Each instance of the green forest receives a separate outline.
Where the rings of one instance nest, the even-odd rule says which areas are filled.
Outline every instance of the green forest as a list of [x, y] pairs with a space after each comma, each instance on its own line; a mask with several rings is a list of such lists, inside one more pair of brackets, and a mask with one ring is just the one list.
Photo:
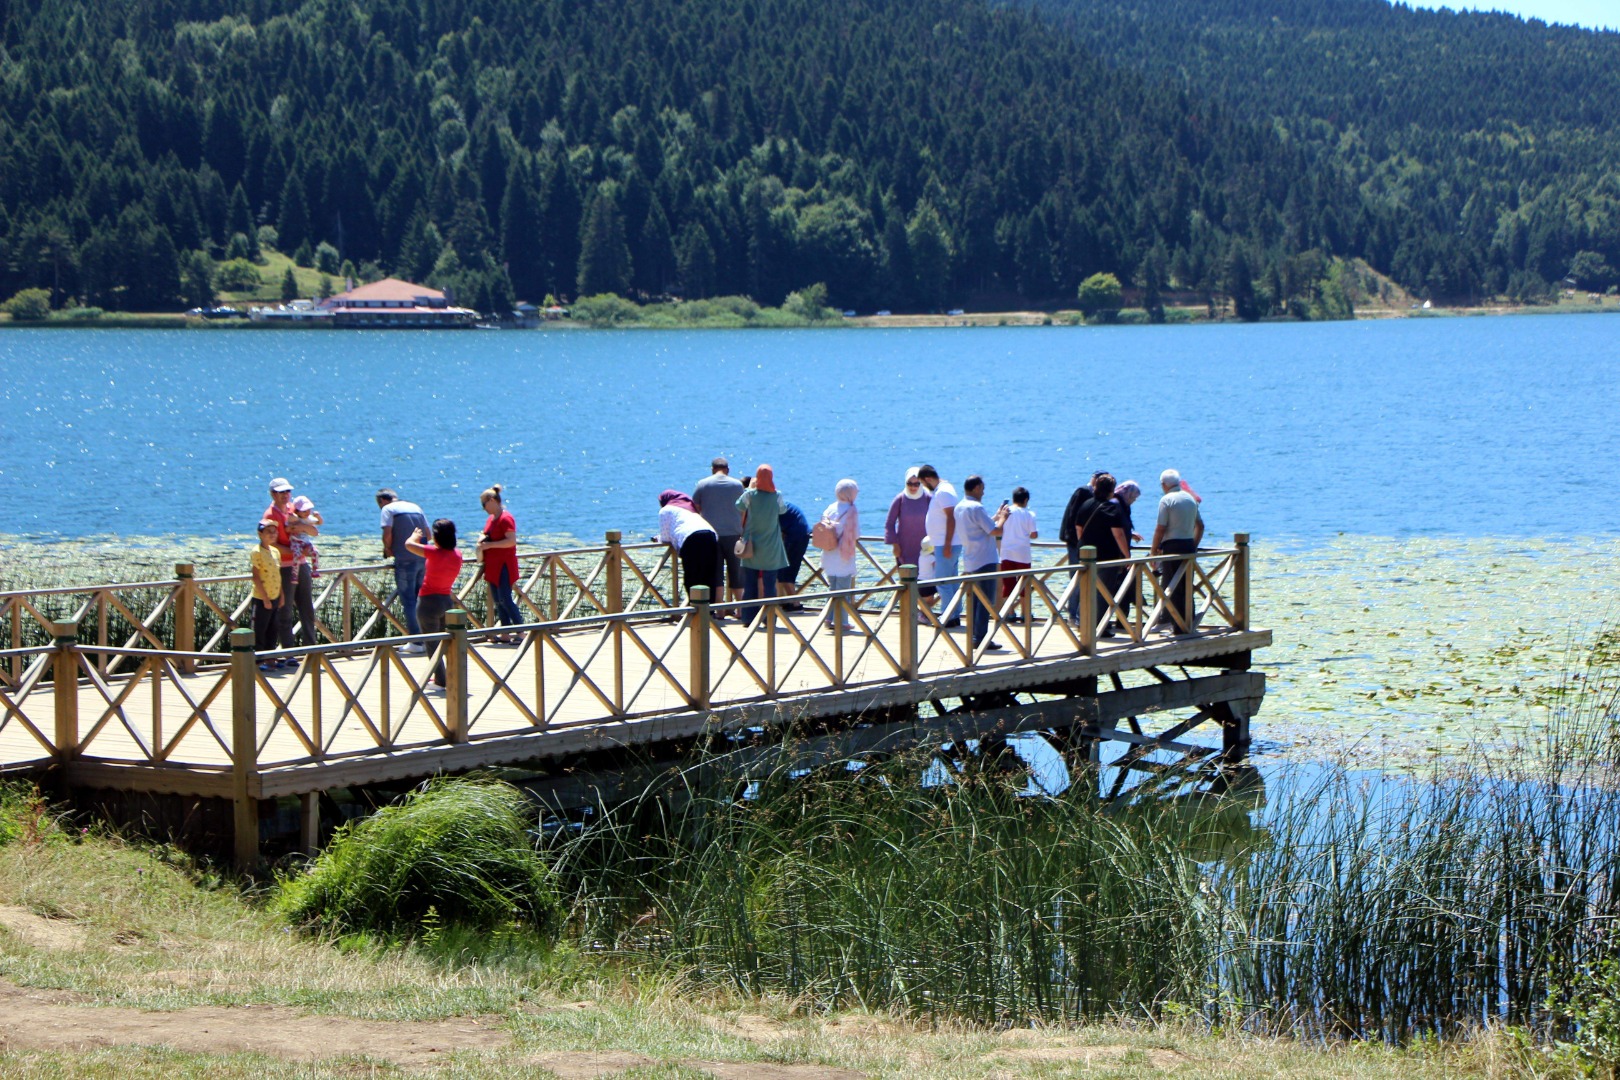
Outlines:
[[523, 0], [0, 0], [0, 298], [30, 287], [49, 289], [52, 304], [155, 311], [205, 304], [269, 248], [342, 277], [395, 275], [453, 289], [458, 302], [497, 312], [518, 299], [745, 295], [770, 306], [819, 281], [836, 307], [938, 310], [950, 306], [1072, 306], [1083, 279], [1113, 273], [1150, 312], [1171, 289], [1228, 302], [1240, 317], [1345, 313], [1339, 269], [1359, 258], [1419, 295], [1465, 303], [1501, 293], [1534, 300], [1574, 272], [1583, 288], [1613, 285], [1620, 262], [1620, 187], [1611, 104], [1620, 78], [1620, 35], [1552, 29], [1503, 17], [1419, 14], [1371, 0], [1044, 0], [1035, 6], [972, 0], [627, 0], [618, 4]]

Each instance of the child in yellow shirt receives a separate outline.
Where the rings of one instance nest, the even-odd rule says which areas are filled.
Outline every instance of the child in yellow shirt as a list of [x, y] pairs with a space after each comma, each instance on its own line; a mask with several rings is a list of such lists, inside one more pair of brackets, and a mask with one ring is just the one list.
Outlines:
[[[276, 545], [278, 526], [273, 520], [262, 520], [257, 527], [259, 545], [250, 550], [250, 565], [253, 581], [252, 615], [256, 649], [262, 652], [276, 648], [274, 621], [277, 610], [284, 601], [281, 591], [280, 553]], [[261, 670], [268, 671], [285, 666], [285, 661], [271, 661], [259, 665]]]

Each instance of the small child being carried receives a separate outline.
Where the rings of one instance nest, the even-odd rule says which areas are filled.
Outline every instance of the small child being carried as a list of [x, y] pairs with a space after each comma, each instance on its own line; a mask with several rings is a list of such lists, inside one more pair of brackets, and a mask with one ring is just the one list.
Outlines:
[[293, 499], [289, 505], [287, 527], [293, 558], [294, 574], [297, 581], [297, 568], [307, 562], [311, 570], [311, 577], [319, 577], [319, 552], [311, 537], [319, 535], [319, 527], [323, 522], [322, 516], [316, 509], [311, 499], [302, 495]]

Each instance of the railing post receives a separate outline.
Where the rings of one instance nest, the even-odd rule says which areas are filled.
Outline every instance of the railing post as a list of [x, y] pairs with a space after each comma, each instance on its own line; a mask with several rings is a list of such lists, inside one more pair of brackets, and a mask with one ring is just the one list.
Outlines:
[[254, 633], [250, 628], [231, 631], [230, 648], [232, 699], [232, 739], [231, 746], [233, 789], [234, 848], [236, 869], [245, 872], [253, 870], [259, 863], [259, 828], [258, 799], [254, 791], [257, 779], [257, 669], [254, 648]]
[[612, 614], [623, 612], [623, 570], [622, 559], [624, 555], [621, 542], [622, 534], [617, 530], [608, 530], [605, 535], [607, 545], [605, 583], [607, 613]]
[[710, 654], [712, 630], [712, 616], [709, 586], [694, 586], [690, 591], [690, 602], [695, 611], [689, 629], [690, 645], [689, 694], [696, 709], [706, 712], [710, 706], [711, 697], [710, 674]]
[[1232, 606], [1236, 630], [1245, 631], [1249, 629], [1250, 533], [1234, 533], [1234, 539], [1236, 550], [1233, 580], [1233, 602]]
[[[196, 624], [196, 588], [193, 563], [176, 563], [174, 569], [178, 584], [175, 603], [175, 618], [174, 647], [177, 652], [188, 653], [196, 650], [195, 630]], [[183, 657], [179, 663], [179, 670], [185, 674], [195, 673], [196, 661]]]
[[469, 738], [468, 646], [467, 631], [470, 619], [466, 610], [458, 608], [446, 613], [445, 624], [449, 639], [446, 655], [446, 697], [448, 725], [452, 743], [466, 743]]
[[917, 577], [918, 571], [916, 565], [904, 564], [897, 569], [902, 590], [899, 605], [900, 662], [906, 681], [915, 681], [919, 674], [919, 626], [918, 622], [921, 605]]
[[1190, 635], [1196, 632], [1197, 628], [1194, 623], [1196, 564], [1197, 552], [1195, 551], [1184, 556], [1182, 582], [1181, 587], [1184, 598], [1183, 611], [1185, 633]]
[[78, 637], [79, 627], [78, 622], [54, 623], [47, 624], [56, 650], [53, 660], [52, 673], [55, 713], [55, 747], [58, 762], [63, 764], [77, 756], [79, 749]]
[[1082, 546], [1078, 553], [1080, 562], [1079, 585], [1080, 591], [1078, 611], [1080, 622], [1081, 653], [1088, 656], [1096, 655], [1097, 614], [1096, 609], [1096, 584], [1097, 580], [1096, 549], [1091, 546]]

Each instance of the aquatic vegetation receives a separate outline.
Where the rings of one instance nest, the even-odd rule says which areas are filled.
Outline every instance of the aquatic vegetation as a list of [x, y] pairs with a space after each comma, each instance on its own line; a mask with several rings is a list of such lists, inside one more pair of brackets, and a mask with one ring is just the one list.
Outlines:
[[549, 939], [561, 928], [561, 909], [548, 867], [536, 852], [529, 833], [534, 813], [521, 792], [499, 781], [432, 781], [400, 803], [342, 827], [307, 871], [281, 879], [273, 907], [291, 921], [343, 933], [363, 931], [389, 936], [414, 936], [445, 926], [485, 930], [523, 929]]

